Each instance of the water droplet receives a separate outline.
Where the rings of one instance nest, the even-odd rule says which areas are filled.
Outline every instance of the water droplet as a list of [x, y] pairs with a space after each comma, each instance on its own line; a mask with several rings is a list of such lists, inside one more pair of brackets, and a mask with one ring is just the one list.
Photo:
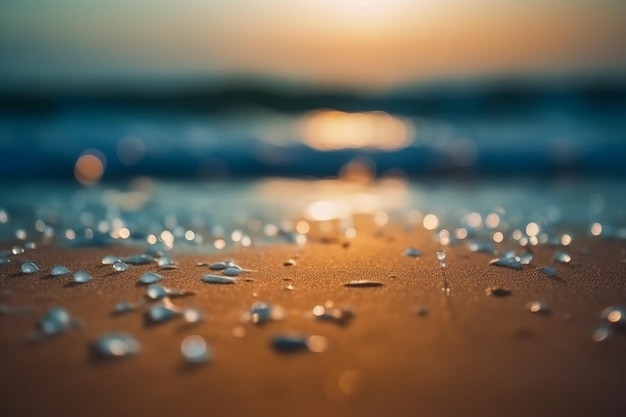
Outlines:
[[556, 252], [553, 258], [553, 261], [561, 263], [570, 263], [571, 261], [571, 256], [565, 252], [559, 251], [557, 252]]
[[422, 253], [421, 250], [418, 249], [413, 247], [410, 247], [405, 250], [405, 255], [409, 257], [420, 257]]
[[256, 324], [264, 324], [272, 320], [282, 320], [287, 315], [285, 310], [281, 305], [274, 306], [261, 301], [257, 301], [251, 306], [250, 310], [242, 314], [241, 320], [244, 322], [250, 322]]
[[58, 266], [54, 266], [51, 270], [50, 275], [54, 277], [57, 277], [69, 274], [70, 272], [67, 268], [61, 265], [56, 265]]
[[239, 268], [231, 267], [229, 267], [222, 270], [222, 274], [228, 276], [237, 276], [241, 274], [242, 270]]
[[91, 276], [86, 271], [81, 270], [77, 271], [73, 274], [73, 281], [76, 283], [85, 283], [91, 280]]
[[216, 262], [209, 265], [209, 268], [213, 270], [222, 270], [228, 268], [229, 266], [227, 263], [222, 261], [223, 262]]
[[540, 301], [534, 300], [536, 301], [531, 301], [527, 303], [526, 307], [529, 311], [533, 313], [548, 314], [550, 313], [550, 309], [549, 305], [545, 302], [544, 301]]
[[115, 305], [114, 310], [114, 314], [121, 314], [133, 311], [137, 309], [141, 303], [121, 302], [120, 302]]
[[542, 266], [544, 267], [540, 267], [539, 270], [546, 275], [550, 277], [556, 277], [558, 276], [558, 272], [557, 268], [550, 266]]
[[353, 280], [343, 284], [344, 286], [349, 287], [367, 288], [368, 287], [379, 287], [384, 285], [384, 283], [376, 281], [368, 280]]
[[520, 264], [525, 265], [529, 265], [531, 262], [533, 258], [533, 257], [532, 253], [528, 252], [524, 252], [519, 256], [519, 260]]
[[201, 279], [203, 282], [211, 284], [233, 284], [237, 281], [235, 280], [237, 279], [228, 277], [209, 274], [208, 275], [204, 275]]
[[600, 327], [596, 329], [595, 329], [593, 333], [592, 334], [592, 340], [595, 342], [602, 342], [606, 341], [610, 339], [612, 335], [612, 330], [606, 327]]
[[164, 300], [163, 304], [160, 304], [153, 306], [145, 313], [144, 318], [147, 324], [154, 324], [163, 323], [178, 317], [181, 315], [181, 311], [176, 307], [173, 304], [169, 303]]
[[180, 289], [163, 287], [157, 284], [153, 284], [148, 287], [146, 294], [147, 297], [152, 300], [156, 300], [161, 299], [167, 297], [181, 297], [191, 295], [194, 293], [192, 292], [178, 290]]
[[427, 316], [429, 313], [429, 308], [426, 306], [422, 305], [418, 305], [415, 309], [415, 313], [420, 316]]
[[121, 258], [117, 256], [113, 255], [107, 255], [103, 257], [101, 262], [102, 262], [103, 265], [112, 265], [116, 262], [121, 261]]
[[11, 249], [11, 253], [14, 255], [17, 255], [22, 254], [25, 252], [24, 248], [23, 248], [19, 246], [15, 246]]
[[27, 250], [32, 250], [36, 249], [37, 246], [35, 242], [27, 242], [24, 244], [24, 248]]
[[191, 335], [184, 338], [181, 344], [181, 352], [184, 358], [188, 363], [195, 364], [207, 363], [211, 358], [212, 354], [204, 338], [197, 335]]
[[619, 306], [610, 306], [606, 308], [601, 312], [601, 318], [609, 322], [610, 323], [615, 324], [626, 325], [626, 308]]
[[437, 258], [440, 262], [445, 260], [447, 255], [445, 250], [438, 250], [436, 254]]
[[511, 290], [501, 287], [488, 287], [485, 291], [486, 295], [491, 296], [504, 297], [512, 295], [512, 294]]
[[122, 259], [125, 263], [135, 265], [149, 264], [153, 262], [154, 262], [154, 258], [150, 255], [146, 254], [139, 254], [137, 255], [133, 255]]
[[39, 268], [32, 262], [28, 261], [21, 263], [21, 272], [25, 274], [29, 274], [34, 273], [39, 271]]
[[136, 354], [140, 351], [140, 345], [138, 341], [128, 334], [122, 333], [108, 333], [103, 335], [94, 343], [93, 348], [94, 354], [102, 358], [109, 358], [124, 357]]
[[354, 317], [354, 312], [350, 308], [344, 307], [333, 307], [331, 303], [326, 303], [326, 305], [318, 305], [314, 307], [312, 311], [315, 318], [322, 321], [332, 321], [340, 325], [345, 325], [349, 323]]
[[286, 261], [282, 264], [285, 266], [295, 266], [297, 264], [295, 260], [294, 259], [290, 259]]
[[113, 269], [118, 272], [123, 272], [128, 270], [129, 269], [129, 265], [122, 261], [117, 261], [113, 263]]
[[140, 278], [140, 283], [144, 285], [154, 284], [162, 280], [162, 276], [154, 272], [148, 272], [143, 274]]
[[25, 240], [27, 237], [26, 231], [23, 229], [17, 229], [15, 233], [16, 238], [19, 240]]
[[72, 319], [69, 313], [64, 308], [56, 307], [47, 311], [43, 318], [37, 323], [42, 336], [52, 336], [63, 332], [69, 328], [72, 323]]
[[171, 266], [175, 265], [174, 261], [169, 257], [167, 256], [160, 256], [162, 257], [158, 258], [157, 263], [159, 267], [164, 267]]
[[292, 284], [288, 284], [288, 285], [284, 287], [284, 290], [289, 291], [293, 291], [295, 288]]
[[185, 321], [188, 323], [193, 324], [202, 322], [204, 320], [204, 316], [202, 312], [198, 309], [194, 308], [186, 308], [183, 312], [183, 316]]
[[146, 294], [148, 298], [152, 300], [156, 300], [164, 298], [168, 296], [168, 290], [164, 287], [161, 286], [157, 284], [153, 284], [148, 287], [147, 290]]
[[517, 270], [521, 270], [522, 266], [520, 262], [514, 257], [507, 257], [505, 258], [499, 258], [493, 259], [490, 261], [490, 265], [498, 266]]
[[290, 332], [288, 333], [282, 333], [275, 336], [271, 339], [271, 346], [276, 350], [283, 352], [293, 352], [307, 350], [314, 352], [324, 352], [327, 348], [328, 342], [326, 338], [322, 336], [309, 336], [302, 333]]
[[496, 250], [494, 246], [489, 242], [470, 242], [468, 245], [468, 249], [473, 252], [479, 252], [483, 253], [492, 254], [492, 255], [496, 253]]
[[8, 256], [4, 255], [0, 255], [0, 265], [6, 264], [11, 262]]

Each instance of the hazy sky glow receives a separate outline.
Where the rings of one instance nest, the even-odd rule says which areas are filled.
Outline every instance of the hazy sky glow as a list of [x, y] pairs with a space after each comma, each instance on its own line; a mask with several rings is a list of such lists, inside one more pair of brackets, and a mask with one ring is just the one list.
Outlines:
[[0, 80], [6, 84], [27, 83], [85, 83], [130, 79], [181, 80], [190, 77], [256, 76], [362, 88], [388, 88], [406, 83], [445, 79], [514, 75], [626, 73], [626, 2], [618, 0], [535, 0], [521, 1], [483, 0], [134, 0], [0, 0]]

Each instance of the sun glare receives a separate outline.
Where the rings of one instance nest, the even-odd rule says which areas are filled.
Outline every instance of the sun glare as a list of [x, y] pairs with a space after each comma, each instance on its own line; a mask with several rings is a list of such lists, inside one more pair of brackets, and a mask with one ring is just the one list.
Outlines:
[[318, 150], [331, 150], [351, 148], [365, 148], [385, 150], [393, 150], [405, 147], [412, 141], [412, 130], [408, 122], [392, 116], [387, 113], [380, 111], [357, 113], [350, 113], [333, 110], [319, 110], [306, 115], [303, 122], [303, 135], [306, 144]]

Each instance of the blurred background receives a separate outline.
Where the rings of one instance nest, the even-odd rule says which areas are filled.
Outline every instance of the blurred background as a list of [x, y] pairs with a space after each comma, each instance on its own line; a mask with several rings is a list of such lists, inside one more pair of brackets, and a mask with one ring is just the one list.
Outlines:
[[86, 185], [138, 176], [214, 179], [273, 176], [296, 177], [372, 176], [389, 175], [409, 177], [591, 176], [624, 175], [626, 95], [626, 3], [619, 0], [545, 0], [539, 1], [453, 0], [433, 1], [411, 0], [179, 0], [86, 1], [58, 0], [1, 0], [0, 5], [0, 176], [5, 179], [75, 179]]

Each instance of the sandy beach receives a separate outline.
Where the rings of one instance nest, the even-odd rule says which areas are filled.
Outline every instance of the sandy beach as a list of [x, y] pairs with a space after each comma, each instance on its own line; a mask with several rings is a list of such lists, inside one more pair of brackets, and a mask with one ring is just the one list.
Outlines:
[[[310, 239], [309, 244], [242, 248], [221, 253], [173, 254], [179, 269], [162, 271], [162, 285], [195, 293], [172, 301], [179, 306], [199, 308], [205, 315], [204, 323], [187, 324], [182, 319], [147, 327], [142, 316], [147, 307], [119, 316], [110, 315], [117, 302], [141, 300], [146, 289], [136, 283], [143, 272], [158, 270], [156, 265], [133, 266], [120, 274], [100, 262], [106, 254], [128, 255], [143, 250], [123, 247], [73, 249], [42, 247], [12, 258], [12, 263], [0, 266], [0, 304], [10, 306], [25, 305], [32, 309], [31, 313], [0, 316], [0, 416], [99, 416], [125, 415], [298, 416], [466, 416], [621, 415], [626, 413], [626, 400], [622, 395], [626, 363], [626, 336], [617, 329], [605, 342], [593, 342], [591, 333], [601, 324], [600, 313], [607, 306], [626, 303], [626, 271], [622, 242], [595, 238], [576, 238], [566, 250], [572, 255], [571, 265], [555, 265], [551, 259], [557, 248], [543, 245], [534, 248], [534, 261], [520, 271], [489, 265], [490, 254], [472, 253], [464, 245], [447, 247], [449, 297], [443, 293], [441, 271], [435, 253], [440, 247], [425, 230], [406, 231], [390, 227], [381, 232], [361, 226], [359, 235], [351, 241]], [[132, 357], [101, 361], [92, 359], [90, 346], [99, 335], [112, 331], [123, 331], [135, 336], [141, 345], [141, 353]], [[82, 321], [83, 327], [37, 343], [28, 340], [46, 309], [60, 305]], [[271, 348], [270, 337], [290, 329], [328, 338], [328, 351], [283, 353]], [[209, 285], [199, 279], [210, 271], [195, 263], [219, 261], [229, 257], [254, 272], [244, 273], [234, 285]], [[181, 339], [193, 333], [205, 338], [215, 356], [208, 364], [193, 366], [184, 362], [180, 349]], [[240, 317], [257, 300], [285, 307], [286, 319], [259, 325], [240, 323]], [[311, 308], [328, 301], [353, 309], [355, 317], [345, 325], [313, 319]], [[70, 286], [71, 276], [51, 278], [48, 271], [55, 264], [88, 271], [94, 279], [82, 285]], [[546, 314], [531, 313], [525, 305], [532, 300], [544, 300], [551, 310]], [[42, 272], [26, 275], [19, 272], [20, 259], [35, 261]], [[342, 284], [357, 279], [381, 281], [381, 287], [351, 288]], [[493, 285], [512, 290], [509, 297], [487, 296], [484, 290]], [[536, 267], [553, 264], [559, 270], [558, 278], [547, 277]], [[404, 255], [409, 245], [424, 251], [417, 259]], [[297, 265], [283, 266], [287, 259], [294, 259]], [[418, 306], [426, 307], [417, 315]]]

